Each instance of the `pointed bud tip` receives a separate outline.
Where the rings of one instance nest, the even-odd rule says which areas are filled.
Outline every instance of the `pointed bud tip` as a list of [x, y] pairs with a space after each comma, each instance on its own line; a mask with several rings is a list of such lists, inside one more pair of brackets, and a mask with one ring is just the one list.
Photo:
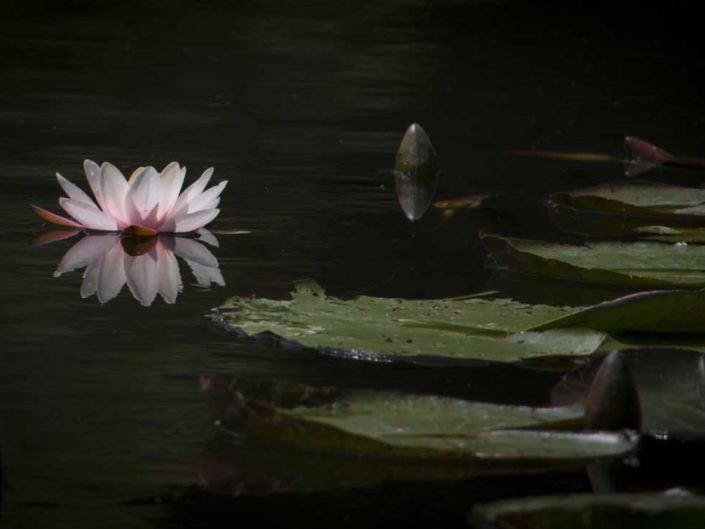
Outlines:
[[610, 430], [625, 429], [639, 430], [641, 425], [641, 408], [639, 396], [633, 377], [622, 352], [618, 351], [613, 351], [605, 357], [592, 382], [586, 402], [586, 425], [588, 429]]
[[408, 126], [405, 132], [404, 136], [412, 136], [410, 137], [418, 136], [422, 136], [428, 138], [428, 136], [424, 128], [418, 123], [415, 122]]

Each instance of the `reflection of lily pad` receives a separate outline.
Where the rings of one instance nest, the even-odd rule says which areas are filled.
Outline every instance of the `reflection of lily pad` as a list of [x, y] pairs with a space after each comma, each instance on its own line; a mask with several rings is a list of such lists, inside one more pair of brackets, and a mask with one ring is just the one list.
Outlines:
[[677, 245], [646, 241], [629, 243], [619, 242], [598, 242], [578, 246], [548, 243], [541, 241], [486, 235], [481, 235], [482, 242], [499, 268], [516, 270], [525, 273], [547, 276], [567, 280], [650, 288], [705, 288], [705, 246]]
[[705, 498], [688, 494], [680, 491], [670, 491], [659, 494], [577, 494], [565, 496], [548, 496], [506, 500], [475, 507], [470, 516], [471, 525], [475, 527], [484, 527], [490, 524], [496, 527], [503, 527], [517, 529], [530, 529], [619, 527], [623, 529], [699, 529], [705, 526]]
[[604, 338], [602, 333], [585, 329], [557, 329], [544, 332], [520, 332], [571, 313], [576, 309], [535, 305], [527, 305], [507, 300], [460, 299], [442, 300], [408, 300], [368, 297], [343, 300], [325, 296], [320, 287], [300, 282], [290, 300], [279, 301], [266, 299], [235, 297], [228, 300], [213, 317], [229, 328], [249, 336], [274, 335], [284, 342], [315, 349], [325, 353], [359, 359], [383, 361], [406, 360], [417, 362], [444, 363], [463, 361], [514, 361], [541, 356], [578, 356], [590, 354], [600, 346]]
[[350, 392], [343, 399], [318, 407], [302, 407], [284, 410], [250, 399], [218, 380], [207, 378], [203, 383], [225, 425], [250, 439], [271, 443], [284, 447], [329, 454], [444, 464], [463, 464], [468, 471], [526, 471], [564, 465], [597, 458], [624, 456], [636, 447], [636, 437], [625, 433], [548, 431], [530, 430], [581, 418], [581, 408], [559, 408], [545, 409], [476, 403], [447, 398], [415, 396], [388, 392]]

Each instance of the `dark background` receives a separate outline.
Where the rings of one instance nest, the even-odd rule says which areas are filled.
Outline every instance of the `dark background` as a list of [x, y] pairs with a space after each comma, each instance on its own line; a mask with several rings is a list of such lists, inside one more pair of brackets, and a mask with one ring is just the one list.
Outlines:
[[[701, 22], [688, 2], [454, 2], [448, 1], [300, 2], [24, 2], [0, 1], [0, 195], [5, 233], [1, 240], [0, 450], [4, 469], [1, 520], [8, 527], [115, 527], [199, 523], [170, 505], [134, 507], [175, 488], [198, 485], [197, 461], [213, 433], [212, 417], [198, 388], [199, 373], [351, 385], [384, 385], [385, 379], [347, 364], [297, 357], [266, 346], [238, 342], [214, 329], [202, 316], [234, 293], [285, 297], [294, 278], [313, 277], [330, 293], [420, 297], [455, 295], [486, 288], [490, 278], [477, 237], [478, 230], [569, 241], [549, 222], [541, 202], [550, 192], [623, 178], [621, 163], [562, 162], [508, 155], [513, 150], [583, 151], [620, 156], [624, 135], [643, 137], [677, 154], [705, 154], [705, 109]], [[44, 248], [29, 245], [43, 227], [25, 205], [30, 201], [57, 210], [55, 171], [84, 186], [82, 159], [109, 160], [125, 172], [142, 163], [162, 167], [173, 159], [189, 166], [188, 180], [215, 165], [215, 180], [229, 179], [214, 230], [252, 230], [252, 235], [222, 236], [216, 253], [228, 286], [198, 289], [183, 264], [184, 290], [173, 307], [158, 300], [150, 309], [139, 306], [126, 291], [107, 306], [79, 296], [80, 272], [52, 278], [56, 263], [72, 244], [67, 240]], [[419, 222], [411, 225], [398, 209], [390, 171], [400, 138], [410, 122], [421, 122], [436, 147], [443, 171], [439, 198], [491, 191], [499, 196], [487, 210], [463, 213], [441, 228], [440, 214], [432, 210]], [[540, 403], [546, 399], [552, 378], [503, 368], [491, 373], [493, 384], [479, 382], [487, 373], [463, 372], [467, 394], [486, 400]], [[330, 519], [393, 524], [405, 516], [374, 501], [350, 508], [343, 493], [326, 511]], [[224, 511], [208, 522], [252, 520], [255, 511], [285, 502], [305, 521], [309, 505], [287, 496]], [[430, 372], [395, 375], [422, 391], [448, 391], [448, 373]], [[698, 185], [699, 174], [672, 171], [654, 173], [653, 179]], [[501, 481], [491, 488], [495, 498], [520, 493]], [[442, 500], [426, 512], [451, 512]], [[433, 492], [447, 499], [458, 491]]]

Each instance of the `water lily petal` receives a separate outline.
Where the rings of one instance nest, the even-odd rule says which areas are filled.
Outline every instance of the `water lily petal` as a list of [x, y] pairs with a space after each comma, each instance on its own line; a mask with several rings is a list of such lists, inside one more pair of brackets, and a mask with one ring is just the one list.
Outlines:
[[178, 262], [174, 254], [164, 246], [160, 244], [157, 247], [157, 251], [159, 270], [159, 293], [165, 302], [169, 304], [175, 303], [178, 294], [183, 289]]
[[86, 266], [92, 262], [97, 261], [117, 243], [119, 243], [119, 235], [115, 234], [108, 234], [104, 235], [89, 235], [84, 237], [70, 248], [63, 257], [59, 263], [53, 277], [58, 277], [62, 274]]
[[86, 159], [84, 162], [84, 173], [98, 205], [103, 211], [107, 211], [105, 205], [102, 194], [101, 185], [101, 168], [96, 163], [91, 160]]
[[206, 210], [198, 211], [193, 213], [177, 215], [174, 219], [160, 227], [160, 231], [164, 232], [183, 233], [194, 231], [208, 224], [219, 214], [220, 210], [218, 208], [213, 210]]
[[145, 170], [145, 167], [140, 166], [133, 170], [132, 174], [130, 176], [127, 180], [128, 184], [128, 188], [129, 187], [133, 184], [135, 177]]
[[202, 208], [201, 209], [205, 210], [214, 209], [218, 208], [220, 201], [220, 197], [217, 198], [213, 200]]
[[172, 210], [169, 214], [170, 219], [175, 216], [184, 212], [188, 212], [188, 207], [191, 201], [201, 194], [207, 185], [213, 173], [214, 169], [212, 167], [205, 170], [202, 175], [185, 190], [181, 194], [178, 198]]
[[118, 226], [117, 222], [112, 218], [94, 206], [90, 206], [84, 203], [61, 197], [58, 202], [66, 212], [82, 224], [85, 228], [106, 231], [113, 231], [117, 230]]
[[56, 175], [58, 181], [60, 185], [67, 195], [73, 200], [86, 203], [87, 205], [91, 205], [97, 209], [97, 207], [93, 200], [81, 189], [76, 185], [72, 183], [57, 172]]
[[49, 211], [33, 204], [30, 204], [30, 206], [37, 215], [45, 221], [51, 224], [68, 227], [75, 228], [83, 228], [83, 225], [75, 221]]
[[192, 199], [188, 205], [188, 212], [191, 213], [206, 209], [214, 209], [215, 205], [211, 206], [209, 205], [216, 201], [216, 206], [220, 195], [227, 185], [228, 181], [227, 180], [219, 183], [218, 185], [214, 186]]
[[122, 174], [116, 167], [106, 161], [101, 168], [101, 191], [104, 202], [106, 213], [110, 214], [119, 225], [130, 224], [126, 211], [125, 205], [125, 201], [129, 188], [128, 182]]
[[152, 304], [158, 292], [160, 282], [158, 261], [154, 247], [150, 252], [137, 256], [125, 255], [125, 267], [127, 284], [134, 298], [138, 300], [143, 306], [147, 307]]
[[117, 296], [126, 282], [126, 277], [124, 267], [124, 252], [121, 244], [115, 244], [109, 251], [105, 253], [101, 261], [98, 273], [97, 290], [97, 297], [102, 304], [106, 303]]
[[125, 208], [130, 224], [151, 226], [149, 220], [153, 221], [156, 217], [160, 196], [160, 182], [159, 175], [154, 167], [146, 167], [132, 177], [126, 197], [125, 202]]
[[178, 256], [188, 261], [194, 262], [210, 268], [218, 268], [219, 264], [216, 258], [204, 245], [193, 239], [182, 237], [175, 237], [173, 243], [174, 247], [173, 252]]
[[160, 176], [160, 192], [159, 209], [157, 215], [158, 219], [163, 219], [167, 213], [169, 213], [175, 204], [179, 196], [185, 176], [186, 168], [181, 169], [177, 162], [170, 162], [163, 170]]

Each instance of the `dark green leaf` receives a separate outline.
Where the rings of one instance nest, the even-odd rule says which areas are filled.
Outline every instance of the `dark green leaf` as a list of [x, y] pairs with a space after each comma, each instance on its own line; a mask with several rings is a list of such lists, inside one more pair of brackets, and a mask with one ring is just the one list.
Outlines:
[[503, 237], [495, 235], [480, 235], [483, 244], [499, 268], [515, 270], [525, 273], [552, 277], [566, 280], [649, 288], [705, 288], [705, 246], [671, 244], [647, 241], [630, 243], [616, 242], [596, 242], [579, 246], [556, 244], [533, 240]]
[[466, 472], [527, 471], [607, 457], [620, 457], [630, 453], [636, 445], [636, 437], [627, 433], [544, 431], [529, 428], [550, 427], [567, 420], [578, 421], [582, 415], [582, 408], [535, 408], [478, 403], [447, 398], [417, 396], [397, 393], [360, 391], [350, 392], [339, 400], [320, 406], [308, 406], [285, 410], [247, 398], [232, 386], [228, 386], [217, 379], [205, 378], [202, 385], [210, 394], [218, 414], [225, 425], [250, 439], [296, 449], [338, 456], [351, 456], [465, 466]]
[[685, 333], [702, 334], [705, 329], [705, 290], [685, 291], [653, 291], [637, 293], [594, 305], [554, 320], [545, 322], [531, 329], [533, 331], [542, 331], [550, 329], [584, 327], [608, 332], [631, 331], [650, 333]]
[[403, 360], [436, 364], [478, 360], [503, 362], [514, 361], [541, 356], [576, 356], [587, 355], [598, 349], [605, 337], [602, 333], [585, 329], [558, 329], [545, 332], [523, 332], [542, 323], [575, 312], [571, 308], [521, 304], [510, 300], [456, 299], [434, 300], [405, 300], [390, 298], [361, 297], [349, 300], [326, 297], [317, 285], [299, 283], [290, 300], [279, 301], [266, 299], [235, 297], [227, 301], [213, 316], [219, 323], [248, 336], [277, 336], [281, 341], [319, 350], [324, 353], [359, 359], [383, 361]]

